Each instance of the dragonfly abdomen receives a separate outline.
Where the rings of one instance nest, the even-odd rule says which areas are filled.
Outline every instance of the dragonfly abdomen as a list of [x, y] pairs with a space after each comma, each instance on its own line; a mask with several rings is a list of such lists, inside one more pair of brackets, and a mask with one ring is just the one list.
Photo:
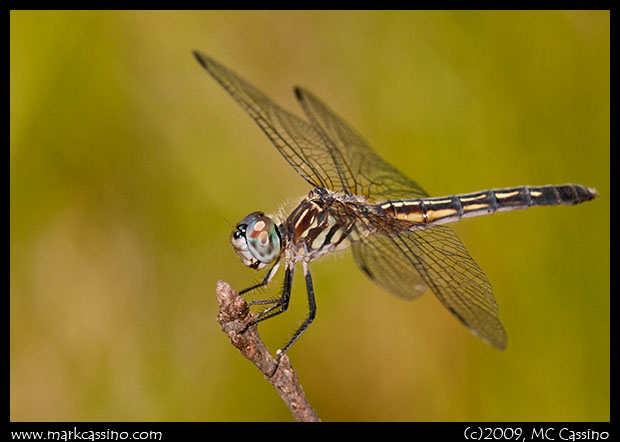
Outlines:
[[480, 192], [442, 197], [426, 198], [410, 200], [388, 201], [378, 206], [390, 215], [398, 219], [419, 223], [430, 224], [440, 224], [458, 221], [463, 218], [485, 215], [503, 211], [520, 210], [533, 206], [573, 205], [594, 199], [598, 196], [597, 192], [593, 189], [578, 185], [567, 184], [565, 185], [550, 185], [538, 187], [524, 186], [510, 188], [486, 190]]

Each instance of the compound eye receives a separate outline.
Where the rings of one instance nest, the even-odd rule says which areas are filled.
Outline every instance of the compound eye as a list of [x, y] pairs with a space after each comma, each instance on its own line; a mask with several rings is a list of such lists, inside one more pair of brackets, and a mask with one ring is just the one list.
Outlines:
[[275, 224], [271, 219], [261, 215], [256, 216], [248, 222], [245, 235], [249, 250], [255, 258], [264, 263], [269, 263], [276, 259], [279, 255], [281, 250], [281, 244], [279, 235]]

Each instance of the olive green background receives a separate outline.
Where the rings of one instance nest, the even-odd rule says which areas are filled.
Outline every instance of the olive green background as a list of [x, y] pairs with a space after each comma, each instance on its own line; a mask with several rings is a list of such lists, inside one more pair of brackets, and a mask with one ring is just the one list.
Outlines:
[[[309, 400], [326, 421], [610, 420], [609, 258], [610, 150], [610, 13], [603, 12], [10, 12], [10, 420], [179, 420], [183, 421], [292, 420], [287, 409], [259, 372], [232, 347], [216, 322], [215, 284], [221, 278], [241, 290], [262, 277], [237, 261], [228, 242], [234, 224], [252, 210], [277, 211], [282, 202], [294, 202], [310, 190], [245, 113], [197, 63], [190, 51], [198, 48], [233, 69], [285, 107], [300, 115], [291, 87], [302, 84], [324, 100], [364, 136], [378, 152], [436, 196], [512, 186], [577, 183], [597, 188], [601, 198], [581, 206], [540, 208], [466, 220], [453, 227], [491, 281], [509, 339], [506, 351], [496, 351], [473, 336], [429, 293], [412, 303], [386, 294], [356, 269], [349, 252], [312, 264], [318, 307], [318, 318], [289, 353]], [[307, 296], [298, 270], [290, 312], [262, 325], [261, 331], [273, 351], [283, 344], [304, 316]], [[277, 296], [280, 278], [259, 297]]]

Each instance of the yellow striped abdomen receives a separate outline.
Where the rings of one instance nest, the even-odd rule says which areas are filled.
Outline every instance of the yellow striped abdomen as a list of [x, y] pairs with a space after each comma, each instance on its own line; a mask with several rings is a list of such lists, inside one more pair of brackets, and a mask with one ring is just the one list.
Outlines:
[[463, 218], [492, 214], [498, 212], [525, 209], [532, 206], [547, 205], [575, 205], [598, 197], [596, 190], [579, 185], [566, 184], [558, 186], [552, 185], [537, 187], [525, 186], [510, 188], [489, 190], [473, 193], [442, 197], [392, 201], [387, 201], [378, 206], [388, 214], [398, 219], [414, 223], [431, 224], [440, 224], [458, 221]]

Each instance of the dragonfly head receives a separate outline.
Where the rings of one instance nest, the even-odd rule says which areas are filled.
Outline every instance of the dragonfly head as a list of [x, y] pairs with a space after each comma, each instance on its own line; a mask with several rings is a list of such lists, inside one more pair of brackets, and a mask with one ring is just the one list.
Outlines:
[[245, 265], [258, 270], [264, 269], [268, 264], [272, 262], [280, 255], [281, 249], [281, 239], [277, 226], [271, 218], [267, 217], [261, 212], [253, 212], [247, 216], [237, 225], [235, 230], [232, 235], [231, 242], [235, 252]]

